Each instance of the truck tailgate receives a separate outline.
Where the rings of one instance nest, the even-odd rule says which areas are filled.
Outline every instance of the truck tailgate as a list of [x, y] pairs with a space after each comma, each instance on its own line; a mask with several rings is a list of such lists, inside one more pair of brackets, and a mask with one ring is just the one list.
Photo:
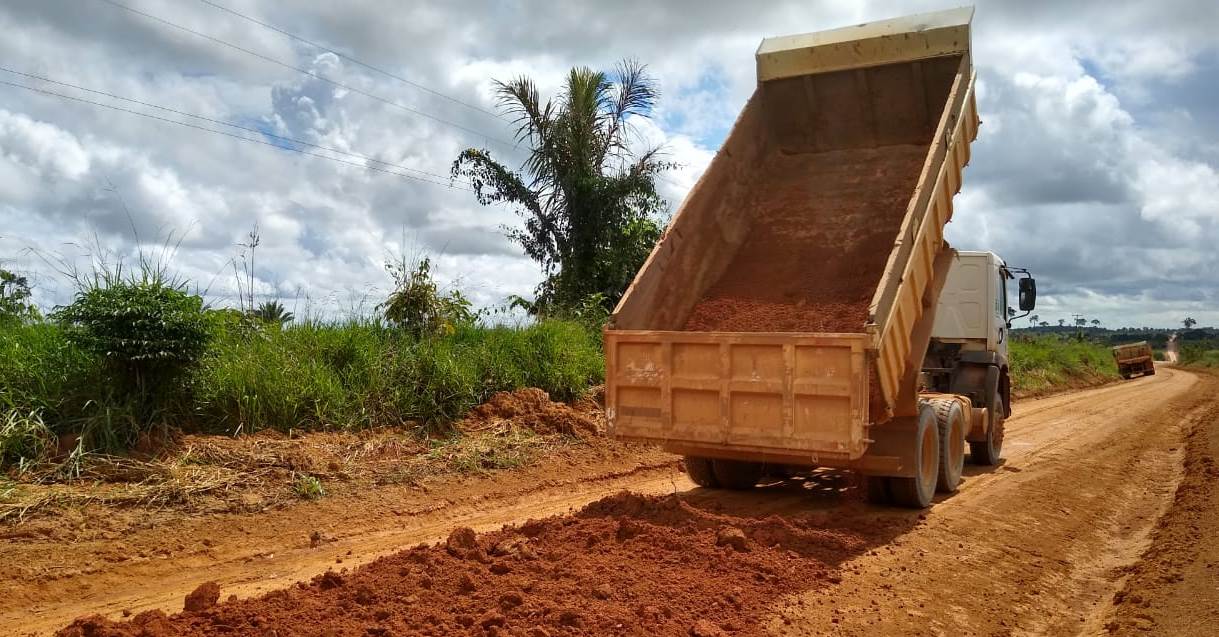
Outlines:
[[756, 333], [605, 330], [607, 364], [607, 415], [615, 438], [662, 443], [684, 454], [704, 449], [708, 456], [730, 457], [736, 455], [815, 462], [822, 457], [843, 461], [856, 459], [865, 451], [868, 416], [869, 372], [866, 348], [871, 337], [867, 334]]

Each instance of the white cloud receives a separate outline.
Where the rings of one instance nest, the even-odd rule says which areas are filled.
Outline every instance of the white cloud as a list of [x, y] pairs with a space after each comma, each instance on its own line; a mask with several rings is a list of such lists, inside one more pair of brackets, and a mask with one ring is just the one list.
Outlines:
[[[1110, 312], [1112, 321], [1174, 323], [1186, 311], [1201, 319], [1217, 299], [1219, 216], [1216, 140], [1200, 134], [1193, 107], [1156, 99], [1162, 84], [1190, 91], [1198, 73], [1215, 72], [1216, 9], [1214, 3], [1031, 3], [979, 2], [974, 37], [983, 125], [949, 237], [962, 248], [989, 248], [1040, 271], [1051, 311]], [[233, 294], [230, 260], [255, 222], [261, 230], [257, 290], [295, 297], [319, 311], [344, 311], [388, 287], [382, 262], [405, 238], [434, 253], [439, 277], [467, 287], [480, 304], [533, 290], [538, 269], [498, 232], [501, 225], [520, 223], [510, 209], [480, 206], [463, 192], [0, 86], [0, 257], [19, 256], [26, 247], [70, 253], [96, 233], [107, 247], [132, 253], [131, 226], [150, 244], [171, 231], [185, 236], [174, 263], [220, 298]], [[550, 96], [573, 64], [608, 69], [622, 57], [638, 57], [658, 76], [663, 94], [653, 119], [635, 122], [643, 143], [666, 145], [668, 159], [681, 165], [657, 184], [674, 209], [696, 181], [754, 86], [753, 52], [760, 37], [830, 27], [940, 7], [934, 0], [768, 4], [765, 10], [740, 2], [486, 3], [460, 2], [432, 6], [370, 1], [358, 6], [321, 2], [279, 3], [245, 0], [234, 7], [487, 110], [496, 110], [492, 80], [527, 74]], [[453, 157], [465, 146], [483, 146], [513, 162], [523, 155], [494, 141], [512, 137], [510, 124], [297, 43], [199, 3], [144, 0], [137, 7], [475, 131], [474, 135], [98, 3], [46, 0], [0, 7], [0, 56], [5, 65], [371, 157], [446, 177]], [[65, 288], [40, 272], [40, 300], [63, 301]]]

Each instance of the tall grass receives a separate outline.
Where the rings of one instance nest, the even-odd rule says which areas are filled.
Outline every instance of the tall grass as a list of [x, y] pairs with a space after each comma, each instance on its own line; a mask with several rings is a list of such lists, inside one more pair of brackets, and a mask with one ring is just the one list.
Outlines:
[[[220, 315], [216, 333], [202, 359], [177, 381], [175, 399], [160, 407], [154, 423], [198, 432], [235, 433], [262, 430], [348, 429], [405, 424], [431, 431], [443, 428], [495, 392], [529, 386], [542, 388], [558, 399], [572, 398], [603, 378], [599, 335], [577, 322], [550, 320], [524, 327], [460, 326], [452, 334], [416, 337], [374, 321], [356, 321], [339, 324], [306, 323], [282, 328], [273, 324], [256, 325]], [[55, 434], [81, 434], [89, 447], [113, 450], [133, 440], [132, 432], [150, 426], [121, 392], [115, 392], [103, 372], [104, 361], [73, 344], [59, 325], [50, 322], [16, 326], [0, 333], [0, 413], [37, 413]]]
[[1035, 395], [1057, 390], [1093, 385], [1120, 378], [1109, 346], [1095, 343], [1050, 335], [1010, 341], [1009, 346], [1010, 367], [1014, 391], [1022, 395]]
[[1198, 342], [1185, 343], [1180, 349], [1179, 356], [1179, 364], [1187, 366], [1215, 368], [1219, 368], [1219, 342], [1212, 339]]

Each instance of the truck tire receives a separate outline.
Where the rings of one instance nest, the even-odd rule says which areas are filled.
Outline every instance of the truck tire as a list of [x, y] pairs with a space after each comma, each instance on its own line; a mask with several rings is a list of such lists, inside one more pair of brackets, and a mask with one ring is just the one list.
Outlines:
[[706, 458], [691, 456], [684, 456], [683, 461], [685, 471], [690, 479], [698, 486], [708, 488], [715, 488], [719, 486], [714, 474], [712, 464], [712, 460]]
[[909, 508], [925, 508], [931, 504], [937, 485], [940, 461], [940, 450], [939, 429], [934, 411], [930, 406], [924, 405], [920, 409], [913, 439], [914, 477], [890, 477], [887, 482], [890, 495], [894, 504]]
[[753, 488], [762, 477], [764, 467], [762, 463], [756, 462], [716, 459], [712, 463], [713, 474], [718, 485], [724, 488], [740, 490]]
[[959, 403], [954, 400], [935, 400], [930, 403], [935, 411], [940, 441], [940, 459], [936, 489], [943, 493], [952, 493], [957, 490], [961, 481], [964, 467], [965, 445], [965, 419]]
[[970, 443], [970, 462], [977, 465], [992, 466], [996, 465], [1000, 462], [1004, 434], [1005, 406], [996, 384], [991, 390], [991, 401], [986, 405], [990, 421], [986, 434], [986, 440]]

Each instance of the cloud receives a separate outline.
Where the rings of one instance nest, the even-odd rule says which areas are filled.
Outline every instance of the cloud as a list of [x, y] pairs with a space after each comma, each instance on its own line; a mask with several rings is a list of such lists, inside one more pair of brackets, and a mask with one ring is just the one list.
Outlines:
[[[441, 280], [468, 287], [477, 303], [490, 305], [534, 289], [540, 273], [499, 230], [521, 222], [508, 207], [480, 207], [469, 192], [447, 187], [449, 163], [465, 147], [483, 147], [512, 164], [524, 159], [508, 122], [480, 111], [496, 111], [493, 81], [527, 73], [550, 96], [573, 64], [607, 69], [624, 56], [647, 62], [663, 94], [652, 119], [634, 121], [639, 146], [663, 145], [677, 167], [657, 184], [674, 209], [703, 172], [755, 85], [753, 55], [760, 37], [823, 28], [941, 7], [931, 0], [852, 3], [776, 1], [763, 10], [744, 2], [515, 3], [454, 2], [442, 4], [239, 1], [233, 8], [322, 43], [455, 99], [438, 96], [197, 3], [130, 0], [138, 8], [358, 89], [350, 91], [100, 3], [46, 0], [0, 6], [0, 60], [12, 67], [427, 172], [438, 185], [299, 154], [292, 144], [260, 145], [0, 86], [0, 256], [37, 271], [40, 303], [62, 302], [70, 292], [24, 250], [80, 255], [95, 235], [104, 248], [130, 256], [172, 234], [182, 239], [173, 263], [223, 303], [234, 295], [232, 263], [247, 232], [258, 225], [257, 290], [336, 315], [373, 304], [389, 285], [382, 263], [411, 244], [434, 255]], [[1219, 26], [1219, 9], [1211, 2], [1112, 3], [979, 2], [973, 35], [983, 124], [949, 236], [959, 248], [992, 249], [1036, 270], [1045, 292], [1045, 316], [1083, 312], [1116, 323], [1175, 324], [1184, 313], [1216, 324], [1219, 162], [1219, 110], [1210, 94], [1219, 66], [1213, 34]]]

